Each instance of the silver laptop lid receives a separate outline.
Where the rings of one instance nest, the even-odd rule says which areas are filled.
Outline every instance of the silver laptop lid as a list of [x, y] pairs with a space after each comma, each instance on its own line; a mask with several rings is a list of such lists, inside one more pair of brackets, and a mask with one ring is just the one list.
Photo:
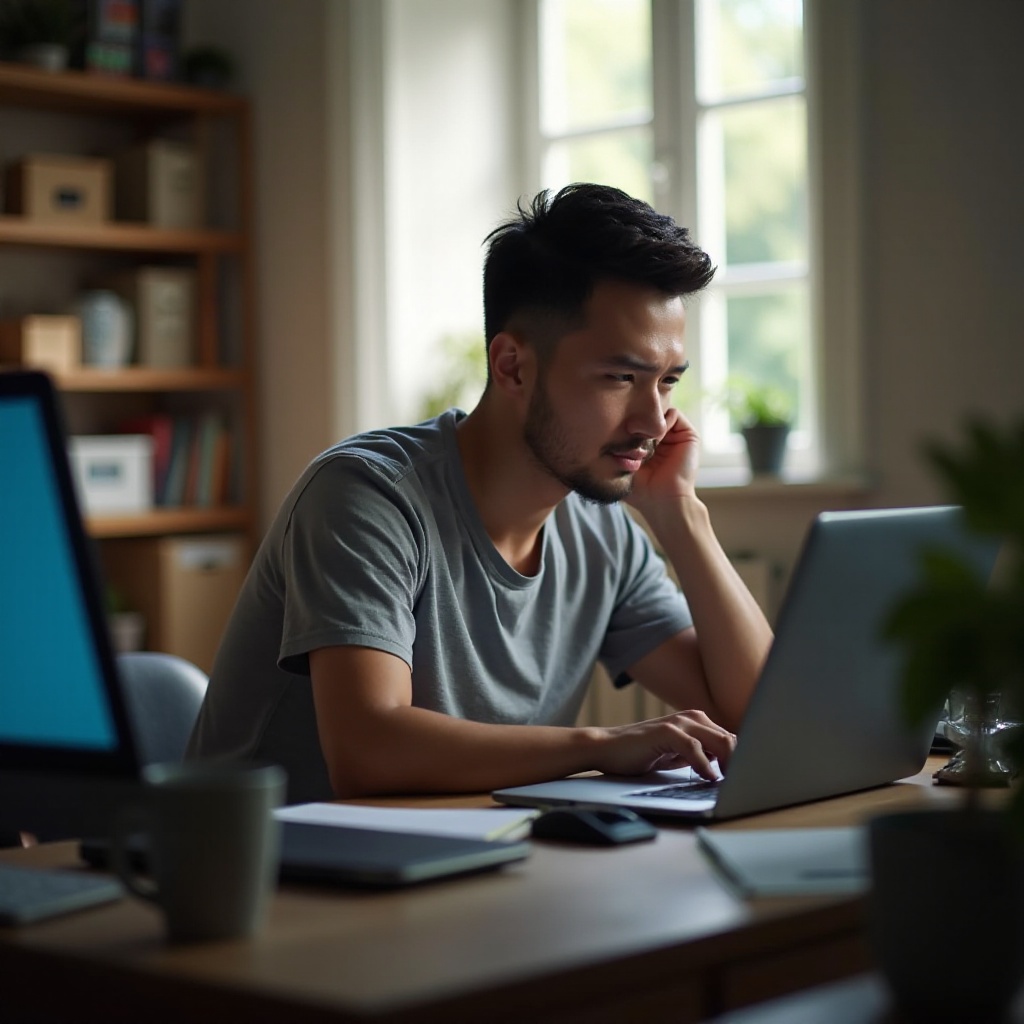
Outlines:
[[721, 788], [714, 817], [728, 817], [883, 785], [920, 771], [926, 759], [942, 707], [936, 705], [933, 718], [917, 731], [906, 727], [900, 705], [900, 652], [882, 637], [883, 624], [894, 604], [918, 577], [922, 549], [936, 545], [957, 547], [988, 577], [998, 555], [998, 545], [967, 534], [958, 507], [934, 507], [821, 513], [812, 525], [777, 620], [776, 638], [748, 711], [729, 771], [729, 783]]
[[494, 797], [503, 803], [537, 805], [571, 802], [610, 803], [652, 813], [697, 817], [734, 817], [879, 786], [918, 772], [925, 762], [941, 708], [924, 728], [910, 731], [903, 723], [899, 701], [899, 653], [881, 638], [882, 623], [897, 599], [916, 579], [921, 549], [935, 544], [956, 546], [987, 576], [992, 572], [999, 545], [967, 534], [959, 508], [941, 507], [822, 512], [810, 528], [777, 619], [774, 642], [742, 727], [726, 780], [719, 786], [716, 800], [682, 801], [650, 794], [658, 783], [679, 783], [686, 773], [656, 773], [637, 780], [607, 778], [572, 779], [495, 791]]

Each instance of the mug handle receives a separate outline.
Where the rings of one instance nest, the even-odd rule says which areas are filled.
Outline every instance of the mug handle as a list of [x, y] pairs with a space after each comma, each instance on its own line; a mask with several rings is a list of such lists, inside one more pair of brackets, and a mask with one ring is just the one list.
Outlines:
[[150, 834], [153, 822], [153, 814], [145, 808], [138, 806], [130, 806], [121, 810], [117, 815], [112, 833], [110, 846], [111, 866], [114, 872], [133, 894], [154, 903], [159, 903], [159, 888], [154, 882], [141, 878], [132, 863], [129, 845], [131, 837], [136, 834]]

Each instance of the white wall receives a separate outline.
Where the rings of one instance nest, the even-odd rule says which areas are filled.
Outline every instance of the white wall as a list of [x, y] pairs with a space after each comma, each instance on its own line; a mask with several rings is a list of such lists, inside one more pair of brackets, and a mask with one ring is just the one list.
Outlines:
[[[706, 494], [726, 548], [760, 550], [789, 566], [812, 515], [822, 508], [935, 502], [942, 497], [919, 457], [923, 437], [951, 434], [972, 409], [1004, 418], [1024, 413], [1024, 272], [1021, 169], [1024, 164], [1024, 99], [1017, 46], [1024, 33], [1024, 4], [1011, 0], [965, 5], [958, 0], [861, 0], [863, 101], [862, 290], [857, 309], [865, 331], [864, 387], [869, 490], [861, 494], [797, 489], [786, 495]], [[347, 38], [345, 12], [362, 0], [201, 0], [193, 5], [193, 27], [215, 28], [241, 58], [244, 88], [256, 100], [264, 411], [265, 493], [273, 505], [313, 451], [331, 442], [355, 401], [345, 395], [354, 355], [343, 307], [355, 271], [344, 263], [348, 240], [341, 237], [348, 184], [344, 91], [346, 48], [362, 41]], [[407, 230], [441, 239], [443, 256], [418, 267], [386, 262], [389, 279], [405, 295], [387, 330], [411, 347], [392, 369], [400, 376], [424, 372], [420, 348], [450, 305], [469, 312], [468, 279], [483, 236], [517, 198], [515, 148], [504, 150], [502, 139], [511, 122], [488, 123], [495, 89], [514, 80], [506, 0], [386, 0], [388, 45], [422, 69], [421, 88], [384, 94], [391, 119], [384, 136], [400, 159], [388, 163], [386, 241]], [[460, 36], [458, 75], [411, 44], [453, 33]], [[446, 233], [449, 205], [480, 202], [479, 222]]]
[[[481, 284], [482, 238], [514, 208], [520, 172], [515, 159], [515, 112], [506, 99], [514, 93], [514, 27], [510, 5], [504, 0], [388, 0], [390, 74], [387, 85], [387, 280], [391, 318], [387, 325], [391, 400], [386, 417], [394, 422], [408, 422], [418, 416], [425, 382], [437, 382], [444, 367], [436, 357], [436, 345], [445, 334], [478, 331], [483, 345]], [[408, 244], [420, 238], [427, 242], [421, 247]]]

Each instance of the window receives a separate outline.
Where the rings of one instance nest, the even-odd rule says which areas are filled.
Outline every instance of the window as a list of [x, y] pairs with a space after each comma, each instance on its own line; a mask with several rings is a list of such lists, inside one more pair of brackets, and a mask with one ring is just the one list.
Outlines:
[[573, 180], [592, 180], [614, 185], [650, 202], [688, 226], [719, 268], [712, 285], [692, 309], [687, 338], [694, 372], [678, 399], [703, 434], [705, 466], [739, 465], [743, 455], [738, 430], [719, 399], [728, 380], [737, 375], [773, 385], [790, 395], [796, 417], [787, 465], [792, 469], [817, 469], [819, 449], [812, 291], [807, 102], [802, 0], [536, 0], [537, 84], [536, 120], [530, 122], [537, 178], [542, 187], [557, 188]]

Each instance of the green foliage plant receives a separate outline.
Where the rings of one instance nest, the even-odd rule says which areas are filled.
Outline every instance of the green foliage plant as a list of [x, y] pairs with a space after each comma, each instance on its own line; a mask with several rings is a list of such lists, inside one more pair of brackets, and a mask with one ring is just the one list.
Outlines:
[[741, 429], [757, 426], [792, 426], [794, 414], [794, 403], [788, 394], [777, 386], [759, 383], [741, 375], [734, 375], [729, 377], [722, 392], [720, 400], [731, 416]]
[[[893, 607], [883, 629], [885, 637], [902, 647], [904, 653], [902, 699], [907, 722], [919, 726], [954, 689], [983, 707], [987, 698], [998, 694], [1012, 706], [1024, 708], [1024, 513], [1024, 422], [1003, 429], [977, 419], [968, 423], [966, 440], [961, 448], [931, 442], [926, 449], [927, 458], [944, 485], [950, 502], [962, 506], [969, 530], [1002, 542], [1001, 559], [992, 582], [982, 578], [958, 553], [935, 547], [922, 552], [919, 580]], [[969, 802], [977, 801], [976, 789], [982, 784], [980, 739], [963, 750]], [[1024, 729], [1008, 729], [1002, 749], [1012, 765], [1024, 765]], [[1010, 806], [1013, 817], [1024, 829], [1024, 790], [1017, 786]]]
[[424, 418], [432, 418], [454, 406], [467, 409], [474, 405], [482, 393], [487, 377], [487, 349], [481, 332], [469, 332], [445, 335], [440, 342], [440, 356], [442, 371], [439, 377], [440, 383], [425, 395], [422, 401], [421, 414]]

